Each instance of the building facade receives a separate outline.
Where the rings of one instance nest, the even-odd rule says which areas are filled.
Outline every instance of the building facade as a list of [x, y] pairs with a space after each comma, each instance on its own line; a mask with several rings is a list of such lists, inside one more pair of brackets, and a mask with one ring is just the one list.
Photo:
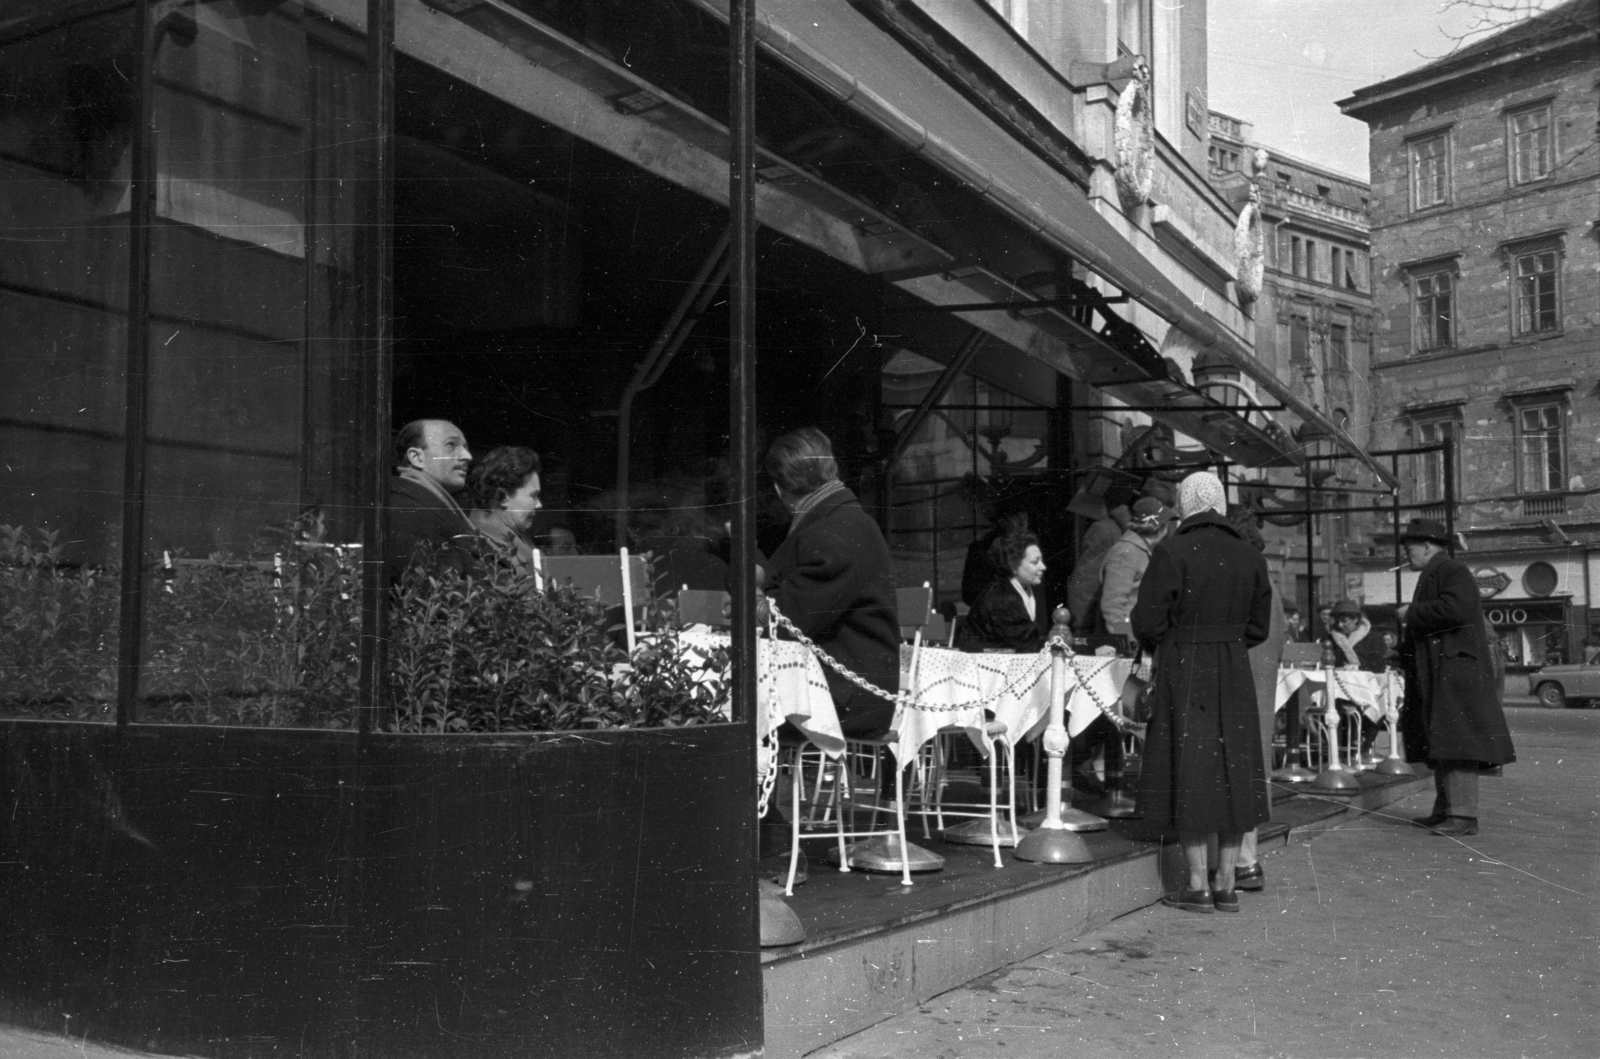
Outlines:
[[[1263, 365], [1299, 388], [1306, 398], [1363, 445], [1368, 445], [1373, 399], [1368, 380], [1372, 346], [1374, 309], [1370, 277], [1369, 188], [1364, 181], [1296, 158], [1255, 141], [1250, 123], [1214, 111], [1210, 116], [1209, 176], [1240, 210], [1251, 200], [1258, 204], [1262, 230], [1263, 280], [1256, 310], [1256, 355]], [[1313, 514], [1309, 542], [1305, 533], [1305, 502], [1304, 477], [1275, 472], [1267, 477], [1272, 488], [1255, 490], [1250, 497], [1263, 517], [1270, 550], [1284, 563], [1286, 595], [1310, 621], [1311, 612], [1356, 593], [1358, 581], [1348, 561], [1353, 544], [1348, 516]], [[1312, 462], [1312, 509], [1363, 506], [1374, 494], [1349, 492], [1377, 484], [1350, 461], [1327, 459], [1339, 451], [1329, 440], [1301, 430], [1300, 437]]]
[[[1428, 65], [1358, 91], [1339, 106], [1371, 127], [1373, 282], [1379, 317], [1372, 368], [1374, 442], [1380, 447], [1443, 448], [1409, 458], [1406, 501], [1432, 517], [1453, 521], [1512, 664], [1521, 668], [1576, 658], [1600, 616], [1593, 593], [1600, 581], [1600, 255], [1596, 226], [1600, 186], [1596, 73], [1600, 72], [1595, 5], [1577, 0], [1506, 29]], [[1376, 553], [1363, 564], [1368, 604], [1408, 599], [1413, 577], [1390, 574], [1390, 536], [1382, 524], [1370, 527]]]
[[[27, 924], [0, 937], [0, 1007], [28, 1021], [152, 1049], [255, 1057], [280, 1052], [550, 1056], [744, 1054], [761, 1050], [761, 1004], [754, 901], [755, 703], [732, 701], [729, 721], [676, 730], [497, 733], [491, 738], [395, 731], [383, 527], [394, 426], [420, 417], [454, 420], [477, 455], [506, 444], [540, 451], [548, 515], [595, 553], [723, 534], [730, 489], [774, 502], [769, 484], [729, 480], [735, 364], [731, 300], [755, 297], [755, 414], [762, 440], [810, 424], [832, 436], [844, 477], [886, 531], [898, 581], [954, 595], [981, 497], [999, 495], [1033, 512], [1058, 574], [1070, 570], [1080, 524], [1068, 504], [1102, 470], [1159, 448], [1166, 474], [1225, 462], [1234, 476], [1292, 467], [1312, 438], [1367, 457], [1294, 376], [1256, 358], [1258, 284], [1240, 269], [1237, 210], [1206, 178], [1205, 4], [759, 0], [753, 119], [731, 113], [731, 6], [723, 0], [14, 0], [0, 10], [0, 563], [0, 668], [0, 789], [8, 806], [0, 896]], [[753, 190], [757, 289], [728, 290], [734, 181]], [[627, 798], [649, 803], [619, 829], [576, 816]], [[756, 528], [769, 555], [790, 524], [782, 508]], [[734, 142], [754, 143], [754, 173], [734, 162]]]

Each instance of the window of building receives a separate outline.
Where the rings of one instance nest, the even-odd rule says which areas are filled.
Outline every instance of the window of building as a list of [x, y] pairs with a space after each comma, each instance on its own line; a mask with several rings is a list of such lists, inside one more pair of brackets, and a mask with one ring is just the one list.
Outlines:
[[1559, 402], [1520, 406], [1517, 412], [1517, 427], [1520, 456], [1519, 467], [1520, 491], [1526, 493], [1559, 491], [1565, 487], [1563, 407]]
[[1553, 167], [1553, 130], [1550, 107], [1547, 103], [1507, 115], [1507, 136], [1510, 152], [1510, 174], [1512, 184], [1521, 184], [1542, 179], [1550, 174]]
[[1118, 9], [1118, 37], [1121, 50], [1127, 54], [1149, 55], [1146, 10], [1148, 0], [1119, 0]]
[[1306, 278], [1313, 280], [1320, 280], [1324, 278], [1322, 274], [1322, 262], [1318, 255], [1317, 242], [1307, 238], [1306, 245], [1305, 261], [1306, 265], [1305, 274]]
[[1309, 365], [1309, 352], [1310, 330], [1308, 318], [1296, 316], [1291, 319], [1289, 337], [1290, 362], [1295, 368], [1303, 370]]
[[1518, 335], [1535, 334], [1560, 329], [1558, 289], [1559, 254], [1555, 249], [1544, 249], [1515, 256], [1515, 330]]
[[1413, 280], [1414, 296], [1414, 349], [1419, 352], [1448, 347], [1455, 344], [1456, 337], [1454, 323], [1454, 274], [1450, 269], [1415, 276]]
[[1448, 134], [1443, 132], [1412, 142], [1409, 146], [1410, 160], [1412, 207], [1416, 211], [1448, 202], [1449, 191]]
[[1303, 253], [1302, 240], [1297, 236], [1291, 236], [1289, 240], [1290, 252], [1288, 264], [1288, 271], [1292, 274], [1298, 276], [1302, 274], [1303, 266]]
[[[1446, 501], [1445, 457], [1442, 451], [1416, 454], [1414, 469], [1414, 502], [1426, 504]], [[1416, 420], [1415, 434], [1418, 447], [1424, 447], [1459, 443], [1458, 421], [1454, 415]], [[1455, 480], [1459, 484], [1459, 472]]]
[[1343, 372], [1348, 373], [1351, 369], [1347, 326], [1340, 324], [1330, 324], [1328, 336], [1328, 369], [1332, 372]]

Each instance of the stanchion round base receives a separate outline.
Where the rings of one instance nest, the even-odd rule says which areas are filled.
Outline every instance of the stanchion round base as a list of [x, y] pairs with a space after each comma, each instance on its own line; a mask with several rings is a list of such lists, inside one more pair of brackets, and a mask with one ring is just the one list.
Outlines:
[[1088, 803], [1088, 810], [1097, 816], [1108, 819], [1126, 819], [1136, 817], [1140, 815], [1135, 802], [1119, 793], [1097, 801]]
[[[951, 843], [990, 847], [994, 845], [994, 830], [988, 817], [973, 819], [962, 824], [944, 829], [941, 836], [944, 841]], [[1012, 849], [1029, 832], [1021, 826], [1014, 827], [1002, 817], [999, 827], [998, 846]]]
[[1389, 758], [1382, 761], [1375, 767], [1374, 771], [1380, 774], [1394, 776], [1406, 776], [1415, 775], [1416, 771], [1410, 764], [1399, 758]]
[[1348, 769], [1327, 769], [1316, 776], [1311, 785], [1312, 789], [1324, 794], [1347, 795], [1359, 793], [1362, 788], [1357, 776]]
[[1084, 840], [1076, 833], [1063, 829], [1041, 828], [1028, 834], [1012, 853], [1016, 859], [1038, 863], [1072, 864], [1092, 862], [1093, 858]]
[[1298, 784], [1311, 782], [1316, 778], [1317, 774], [1297, 764], [1292, 764], [1271, 772], [1271, 779], [1280, 783]]
[[[1108, 823], [1105, 818], [1080, 810], [1068, 805], [1063, 805], [1061, 809], [1061, 821], [1065, 829], [1074, 832], [1093, 832], [1107, 829]], [[1019, 824], [1032, 829], [1042, 828], [1048, 815], [1048, 810], [1039, 810], [1019, 818]]]
[[764, 881], [759, 884], [758, 901], [760, 917], [760, 946], [767, 947], [795, 945], [805, 940], [806, 932], [798, 916], [783, 898], [782, 889]]
[[1106, 819], [1073, 807], [1064, 806], [1061, 811], [1061, 821], [1066, 829], [1075, 832], [1089, 832], [1106, 830], [1109, 824]]
[[[903, 870], [898, 836], [885, 836], [847, 845], [845, 850], [847, 865], [853, 869], [885, 873], [899, 873]], [[908, 841], [906, 845], [906, 858], [909, 870], [914, 873], [943, 870], [945, 858]], [[838, 851], [834, 843], [825, 858], [829, 863], [838, 864]]]
[[1358, 761], [1363, 770], [1370, 771], [1375, 769], [1384, 762], [1388, 758], [1374, 752], [1369, 751], [1361, 754]]

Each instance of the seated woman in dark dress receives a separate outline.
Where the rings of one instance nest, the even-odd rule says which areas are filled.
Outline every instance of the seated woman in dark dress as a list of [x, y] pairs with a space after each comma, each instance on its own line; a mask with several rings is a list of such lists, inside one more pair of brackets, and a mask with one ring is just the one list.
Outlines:
[[1032, 533], [1017, 533], [998, 538], [991, 547], [991, 556], [996, 568], [1010, 572], [1008, 577], [995, 580], [984, 590], [958, 633], [958, 645], [966, 651], [1005, 650], [1032, 654], [1042, 649], [1049, 634], [1050, 611], [1045, 602], [1041, 585], [1046, 568], [1037, 538]]

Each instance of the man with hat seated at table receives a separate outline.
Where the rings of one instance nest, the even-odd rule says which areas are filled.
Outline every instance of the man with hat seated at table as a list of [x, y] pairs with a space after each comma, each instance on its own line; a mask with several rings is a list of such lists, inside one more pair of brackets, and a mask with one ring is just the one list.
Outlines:
[[1406, 681], [1405, 703], [1399, 721], [1408, 761], [1425, 761], [1435, 775], [1436, 796], [1433, 811], [1415, 822], [1446, 836], [1471, 836], [1478, 832], [1478, 777], [1516, 759], [1496, 688], [1477, 583], [1469, 567], [1452, 556], [1455, 543], [1439, 521], [1418, 518], [1410, 520], [1400, 538], [1411, 567], [1420, 573], [1411, 604], [1401, 605], [1396, 612], [1402, 632], [1401, 659]]
[[[1385, 671], [1385, 649], [1380, 637], [1375, 634], [1370, 623], [1355, 600], [1343, 599], [1330, 608], [1330, 628], [1320, 640], [1326, 658], [1332, 658], [1335, 668], [1380, 673]], [[1337, 703], [1359, 712], [1361, 728], [1360, 753], [1368, 754], [1381, 729], [1377, 722], [1369, 718], [1347, 699], [1336, 699]], [[1347, 723], [1341, 720], [1341, 731]]]

